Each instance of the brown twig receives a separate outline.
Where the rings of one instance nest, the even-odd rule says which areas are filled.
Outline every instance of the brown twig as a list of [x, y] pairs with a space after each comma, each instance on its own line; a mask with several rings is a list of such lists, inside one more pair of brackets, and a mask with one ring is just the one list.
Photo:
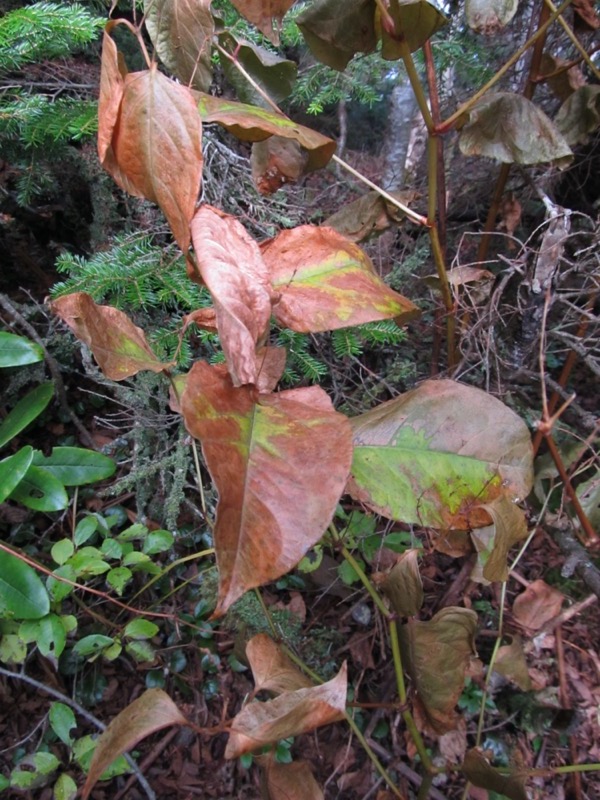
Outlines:
[[575, 537], [566, 527], [546, 526], [556, 543], [564, 554], [572, 559], [575, 565], [575, 571], [588, 588], [600, 599], [600, 571], [592, 562], [588, 553], [575, 538]]

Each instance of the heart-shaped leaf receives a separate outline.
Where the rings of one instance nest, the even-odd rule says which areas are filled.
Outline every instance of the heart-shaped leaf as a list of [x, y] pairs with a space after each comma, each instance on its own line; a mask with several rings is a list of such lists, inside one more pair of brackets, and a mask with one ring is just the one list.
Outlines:
[[347, 688], [347, 669], [345, 661], [335, 678], [319, 686], [286, 692], [271, 701], [248, 703], [233, 720], [230, 731], [230, 736], [225, 752], [225, 758], [233, 759], [266, 745], [275, 743], [280, 740], [312, 731], [318, 727], [342, 720], [345, 715]]
[[275, 642], [266, 634], [258, 634], [248, 641], [246, 648], [246, 654], [252, 671], [255, 684], [255, 692], [264, 690], [279, 694], [313, 686], [309, 678], [301, 672]]
[[217, 327], [231, 377], [235, 386], [250, 383], [256, 383], [258, 371], [255, 351], [257, 342], [265, 336], [271, 315], [271, 289], [268, 270], [262, 258], [258, 245], [235, 218], [207, 205], [202, 205], [196, 213], [191, 226], [194, 247], [201, 277], [211, 293], [215, 304]]
[[[133, 195], [145, 198], [159, 205], [166, 217], [179, 247], [186, 253], [190, 242], [189, 224], [193, 216], [200, 186], [202, 166], [201, 124], [191, 90], [165, 77], [154, 64], [150, 70], [127, 74], [123, 80], [121, 100], [116, 120], [112, 125], [112, 135], [107, 146], [114, 110], [114, 102], [110, 101], [99, 109], [111, 115], [107, 121], [101, 119], [103, 166], [123, 189]], [[110, 74], [115, 73], [114, 64]]]
[[241, 15], [254, 25], [275, 45], [279, 44], [279, 28], [283, 18], [295, 0], [230, 0]]
[[483, 391], [448, 380], [425, 382], [415, 389], [351, 420], [355, 445], [352, 473], [348, 488], [353, 497], [385, 516], [408, 523], [446, 529], [466, 530], [490, 524], [490, 516], [482, 506], [498, 497], [523, 498], [529, 493], [533, 479], [532, 450], [529, 432], [524, 422], [509, 408]]
[[360, 248], [330, 228], [305, 225], [284, 231], [261, 245], [263, 257], [270, 271], [273, 288], [280, 293], [280, 300], [274, 305], [273, 314], [279, 324], [300, 332], [316, 332], [336, 329], [394, 317], [400, 325], [419, 314], [418, 309], [408, 300], [390, 289], [377, 275], [369, 258]]
[[219, 494], [214, 538], [219, 576], [219, 593], [215, 617], [223, 614], [231, 604], [247, 590], [277, 578], [289, 571], [320, 538], [331, 520], [348, 475], [352, 454], [351, 433], [348, 420], [334, 410], [326, 393], [317, 386], [262, 395], [251, 385], [234, 388], [225, 367], [197, 362], [189, 373], [180, 402], [187, 430], [201, 440], [204, 457]]
[[428, 41], [434, 33], [446, 24], [447, 20], [444, 14], [430, 0], [390, 0], [388, 11], [390, 17], [394, 24], [394, 29], [390, 30], [382, 19], [382, 58], [389, 60], [396, 60], [402, 57], [401, 42], [406, 41], [410, 52], [416, 51]]
[[79, 339], [89, 346], [98, 364], [106, 376], [113, 380], [122, 380], [131, 376], [142, 370], [148, 370], [158, 373], [170, 366], [159, 361], [150, 348], [142, 330], [133, 324], [126, 314], [116, 308], [96, 304], [89, 294], [79, 292], [58, 298], [51, 303], [51, 308], [73, 331]]
[[156, 688], [146, 691], [136, 700], [123, 709], [112, 721], [100, 737], [96, 746], [82, 794], [83, 800], [87, 800], [92, 789], [104, 770], [120, 755], [134, 747], [139, 741], [152, 733], [172, 725], [188, 725], [187, 721], [177, 706], [163, 690]]
[[562, 168], [571, 162], [573, 155], [565, 139], [556, 126], [536, 105], [521, 95], [505, 92], [485, 94], [466, 115], [459, 137], [459, 145], [462, 153], [469, 156], [480, 155], [495, 159], [503, 163], [531, 164], [550, 163]]
[[337, 0], [318, 0], [299, 15], [296, 21], [305, 39], [306, 43], [317, 60], [339, 71], [343, 71], [356, 53], [369, 53], [374, 51], [377, 43], [377, 37], [375, 29], [375, 0], [346, 0], [342, 3]]
[[200, 117], [207, 123], [215, 122], [220, 124], [240, 140], [253, 142], [261, 141], [272, 135], [277, 135], [297, 141], [299, 145], [308, 151], [307, 171], [319, 169], [327, 165], [335, 151], [336, 145], [334, 141], [311, 129], [296, 123], [284, 116], [258, 107], [196, 92]]
[[166, 68], [183, 83], [199, 90], [207, 91], [212, 81], [211, 52], [213, 35], [215, 26], [210, 6], [212, 0], [144, 0], [145, 21], [150, 37], [158, 55]]
[[456, 727], [458, 717], [454, 708], [463, 690], [465, 677], [471, 658], [475, 654], [474, 641], [477, 625], [477, 615], [473, 610], [457, 607], [445, 607], [428, 622], [410, 620], [407, 624], [398, 626], [404, 661], [413, 680], [415, 689], [430, 725], [438, 733], [442, 734]]
[[466, 16], [467, 22], [470, 28], [479, 33], [489, 36], [498, 33], [511, 21], [515, 14], [518, 7], [518, 0], [467, 0], [466, 5]]

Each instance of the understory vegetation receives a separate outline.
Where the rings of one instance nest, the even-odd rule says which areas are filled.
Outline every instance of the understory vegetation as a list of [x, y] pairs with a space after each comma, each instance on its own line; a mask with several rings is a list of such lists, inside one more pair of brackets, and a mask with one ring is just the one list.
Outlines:
[[0, 708], [0, 796], [49, 800], [202, 797], [282, 800], [364, 799], [591, 800], [600, 792], [600, 476], [597, 385], [600, 374], [600, 63], [596, 41], [600, 21], [592, 1], [472, 0], [439, 6], [427, 0], [167, 0], [57, 3], [8, 1], [0, 25]]

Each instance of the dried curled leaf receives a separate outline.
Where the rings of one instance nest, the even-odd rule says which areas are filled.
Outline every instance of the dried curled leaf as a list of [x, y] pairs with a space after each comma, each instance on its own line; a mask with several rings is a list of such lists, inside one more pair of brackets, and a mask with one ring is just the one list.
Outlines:
[[231, 0], [232, 3], [239, 12], [244, 17], [253, 24], [275, 45], [279, 44], [279, 27], [283, 18], [295, 0]]
[[343, 71], [356, 53], [369, 53], [374, 51], [377, 43], [377, 37], [375, 29], [375, 0], [346, 0], [342, 3], [337, 0], [318, 0], [299, 15], [296, 21], [310, 50], [317, 60], [338, 71]]
[[[297, 76], [297, 64], [293, 61], [282, 58], [255, 44], [236, 37], [229, 30], [219, 34], [219, 43], [229, 54], [234, 55], [236, 60], [268, 96], [274, 103], [279, 103], [287, 98], [292, 92]], [[220, 59], [221, 66], [228, 80], [234, 88], [236, 96], [241, 102], [261, 105], [265, 102], [258, 92], [230, 59], [223, 55]]]
[[463, 690], [465, 677], [471, 658], [475, 654], [474, 641], [477, 624], [477, 614], [471, 610], [457, 607], [445, 607], [428, 622], [412, 621], [398, 627], [405, 662], [413, 680], [418, 697], [421, 702], [428, 722], [436, 732], [442, 734], [456, 727], [459, 718], [454, 709]]
[[99, 366], [108, 378], [118, 381], [132, 376], [143, 370], [148, 370], [158, 373], [172, 365], [160, 362], [148, 345], [144, 332], [131, 321], [124, 312], [110, 306], [97, 305], [88, 293], [79, 292], [61, 297], [51, 302], [50, 307], [72, 330], [79, 339], [89, 346]]
[[484, 582], [506, 581], [508, 577], [508, 568], [507, 561], [508, 553], [513, 546], [527, 536], [527, 526], [524, 512], [506, 496], [500, 496], [490, 503], [480, 506], [488, 512], [493, 521], [492, 525], [470, 532], [478, 554], [478, 562], [481, 569]]
[[156, 52], [167, 69], [183, 83], [199, 90], [208, 90], [212, 80], [211, 51], [215, 25], [210, 7], [212, 0], [144, 0], [145, 23]]
[[270, 270], [273, 287], [280, 295], [273, 308], [273, 314], [279, 324], [300, 332], [316, 332], [336, 329], [394, 317], [400, 325], [418, 315], [418, 310], [411, 302], [388, 287], [377, 275], [369, 258], [360, 248], [330, 228], [306, 225], [282, 231], [274, 238], [261, 245], [263, 257]]
[[215, 617], [223, 614], [231, 604], [247, 590], [275, 579], [289, 571], [321, 537], [331, 520], [348, 475], [352, 454], [351, 432], [348, 420], [334, 410], [326, 393], [317, 386], [262, 395], [252, 386], [234, 387], [224, 367], [197, 362], [188, 375], [181, 399], [181, 406], [186, 426], [201, 442], [206, 463], [219, 493], [214, 537], [219, 578], [219, 593]]
[[490, 36], [500, 32], [513, 19], [518, 7], [518, 0], [467, 0], [466, 5], [466, 17], [468, 25], [473, 30], [484, 35]]
[[493, 768], [479, 749], [473, 748], [467, 752], [462, 766], [462, 770], [468, 780], [476, 786], [498, 793], [511, 800], [527, 800], [527, 793], [524, 786], [524, 779], [517, 775], [503, 775]]
[[256, 142], [252, 145], [251, 166], [253, 180], [259, 192], [264, 195], [269, 195], [280, 189], [284, 184], [296, 182], [305, 172], [308, 162], [308, 154], [296, 141], [278, 136], [273, 136], [261, 142]]
[[419, 550], [411, 549], [401, 555], [381, 585], [382, 590], [389, 599], [394, 612], [400, 617], [406, 617], [416, 615], [423, 604], [423, 586], [418, 564]]
[[554, 123], [533, 103], [521, 95], [505, 92], [485, 94], [465, 116], [459, 139], [460, 150], [465, 155], [471, 156], [478, 155], [493, 158], [503, 163], [532, 164], [551, 163], [560, 168], [567, 166], [573, 155], [566, 141]]
[[319, 686], [286, 692], [271, 701], [263, 702], [253, 702], [245, 706], [232, 722], [229, 739], [225, 752], [225, 758], [232, 759], [283, 739], [312, 731], [318, 727], [342, 720], [345, 715], [347, 688], [347, 669], [345, 661], [335, 678]]
[[600, 84], [582, 86], [578, 89], [562, 104], [555, 119], [556, 125], [570, 145], [585, 144], [589, 139], [590, 134], [600, 127]]
[[513, 606], [513, 616], [524, 628], [530, 631], [536, 631], [540, 629], [550, 620], [559, 614], [564, 600], [564, 595], [556, 589], [548, 585], [543, 580], [539, 579], [529, 585], [515, 600]]
[[188, 721], [168, 695], [161, 689], [156, 688], [148, 690], [118, 714], [99, 738], [91, 763], [82, 795], [83, 800], [87, 800], [92, 789], [102, 773], [118, 756], [129, 750], [145, 737], [168, 726], [177, 725], [187, 725]]
[[401, 43], [406, 42], [411, 53], [421, 48], [430, 39], [433, 34], [447, 23], [447, 19], [431, 0], [389, 0], [388, 12], [394, 27], [390, 29], [383, 18], [381, 22], [382, 50], [382, 58], [389, 60], [396, 60], [402, 57], [402, 50]]
[[278, 763], [272, 753], [256, 759], [263, 771], [261, 783], [266, 793], [267, 800], [324, 800], [324, 793], [314, 778], [309, 764], [304, 761], [297, 761], [287, 764]]
[[246, 655], [250, 664], [255, 684], [255, 692], [264, 690], [279, 694], [313, 686], [309, 678], [300, 671], [276, 643], [266, 634], [258, 634], [249, 640], [246, 646]]

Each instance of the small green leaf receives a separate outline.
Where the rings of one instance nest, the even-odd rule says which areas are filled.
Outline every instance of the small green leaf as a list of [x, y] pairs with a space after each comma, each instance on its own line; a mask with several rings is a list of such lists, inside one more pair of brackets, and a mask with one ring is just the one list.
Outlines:
[[131, 580], [133, 573], [127, 567], [119, 567], [112, 569], [107, 573], [106, 578], [107, 583], [114, 589], [119, 596], [122, 596], [126, 584]]
[[0, 792], [4, 791], [4, 790], [10, 786], [10, 783], [8, 779], [2, 775], [0, 775]]
[[62, 654], [66, 643], [66, 632], [61, 620], [56, 614], [49, 614], [42, 619], [33, 621], [26, 621], [22, 623], [19, 629], [19, 635], [26, 643], [35, 642], [42, 655], [46, 657], [51, 655], [57, 658]]
[[0, 503], [4, 501], [12, 492], [16, 488], [27, 472], [33, 459], [33, 449], [29, 446], [25, 446], [13, 455], [0, 461]]
[[76, 643], [73, 649], [74, 653], [81, 656], [86, 657], [98, 655], [100, 653], [105, 649], [113, 645], [115, 641], [110, 637], [99, 634], [92, 634], [81, 639]]
[[23, 620], [41, 618], [48, 614], [50, 607], [48, 594], [42, 582], [34, 569], [16, 556], [0, 549], [0, 617], [5, 617]]
[[54, 786], [53, 795], [53, 800], [75, 800], [78, 791], [77, 786], [72, 777], [65, 773], [62, 773], [59, 777]]
[[123, 632], [124, 637], [131, 639], [140, 640], [149, 639], [156, 635], [159, 629], [156, 624], [141, 618], [137, 618], [128, 623]]
[[105, 650], [104, 650], [102, 654], [105, 659], [109, 661], [112, 661], [119, 657], [122, 651], [122, 645], [118, 642], [116, 642], [113, 644]]
[[37, 386], [21, 399], [9, 413], [0, 426], [0, 448], [11, 440], [41, 414], [52, 398], [54, 393], [54, 386], [52, 382], [46, 382]]
[[66, 447], [54, 447], [48, 458], [37, 450], [34, 455], [34, 464], [42, 467], [51, 473], [66, 486], [79, 486], [103, 480], [111, 476], [115, 472], [116, 466], [114, 460], [103, 454], [88, 449], [64, 446]]
[[128, 528], [120, 533], [118, 537], [119, 541], [133, 541], [139, 539], [145, 539], [148, 533], [148, 530], [146, 526], [140, 523], [135, 523]]
[[72, 592], [74, 587], [69, 583], [57, 579], [61, 577], [70, 581], [75, 582], [77, 578], [75, 571], [69, 564], [64, 564], [53, 571], [53, 575], [58, 577], [49, 576], [46, 583], [47, 589], [51, 597], [54, 602], [59, 602], [66, 598]]
[[0, 332], [0, 368], [21, 366], [38, 362], [43, 360], [43, 351], [40, 346], [26, 338], [6, 332]]
[[69, 499], [63, 484], [53, 475], [43, 468], [31, 465], [26, 474], [10, 495], [10, 499], [16, 500], [29, 508], [39, 511], [47, 512], [63, 510], [68, 506]]
[[90, 515], [80, 520], [76, 527], [74, 535], [74, 542], [76, 547], [79, 547], [91, 538], [92, 535], [96, 532], [99, 523], [96, 516]]
[[6, 634], [0, 638], [0, 662], [7, 664], [19, 664], [24, 662], [27, 655], [27, 646], [17, 634]]
[[[338, 568], [338, 574], [341, 580], [347, 585], [351, 585], [355, 583], [359, 580], [359, 575], [351, 564], [346, 561], [343, 561]], [[365, 566], [362, 559], [356, 559], [361, 567]]]
[[77, 726], [76, 720], [73, 712], [71, 708], [65, 704], [60, 702], [53, 702], [50, 707], [49, 716], [50, 724], [54, 732], [60, 740], [70, 747], [73, 741], [70, 731]]
[[[73, 748], [73, 756], [78, 765], [86, 772], [89, 770], [93, 755], [97, 745], [97, 740], [93, 739], [89, 734], [75, 741]], [[99, 780], [108, 780], [127, 773], [131, 770], [124, 757], [121, 755], [105, 768], [100, 776]]]
[[107, 538], [103, 541], [100, 549], [103, 556], [108, 559], [120, 559], [123, 555], [123, 545], [116, 539]]
[[73, 554], [75, 549], [73, 543], [70, 539], [63, 539], [54, 544], [51, 549], [51, 555], [54, 561], [59, 565], [63, 565]]
[[144, 542], [142, 549], [145, 554], [152, 555], [169, 550], [172, 546], [175, 540], [173, 534], [165, 530], [157, 530], [149, 533]]
[[47, 784], [49, 776], [57, 770], [60, 765], [59, 761], [52, 753], [44, 752], [37, 752], [33, 754], [25, 757], [11, 773], [10, 786], [16, 789], [30, 790], [39, 788]]
[[68, 563], [75, 571], [78, 576], [89, 576], [100, 575], [110, 570], [110, 565], [102, 559], [102, 554], [97, 548], [91, 547], [83, 547], [70, 558]]
[[133, 641], [126, 645], [126, 652], [134, 658], [139, 663], [153, 662], [156, 656], [154, 647], [148, 641]]

